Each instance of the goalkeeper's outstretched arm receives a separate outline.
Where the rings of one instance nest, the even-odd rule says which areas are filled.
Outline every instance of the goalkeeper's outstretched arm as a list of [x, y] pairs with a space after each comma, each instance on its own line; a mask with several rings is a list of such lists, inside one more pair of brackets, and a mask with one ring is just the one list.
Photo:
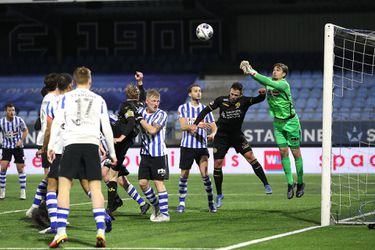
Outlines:
[[256, 81], [265, 86], [270, 86], [276, 89], [283, 90], [285, 90], [288, 86], [285, 80], [284, 79], [278, 80], [273, 80], [259, 73], [255, 70], [252, 67], [249, 63], [248, 61], [242, 61], [240, 64], [240, 69], [243, 70], [244, 74], [247, 75], [251, 75]]

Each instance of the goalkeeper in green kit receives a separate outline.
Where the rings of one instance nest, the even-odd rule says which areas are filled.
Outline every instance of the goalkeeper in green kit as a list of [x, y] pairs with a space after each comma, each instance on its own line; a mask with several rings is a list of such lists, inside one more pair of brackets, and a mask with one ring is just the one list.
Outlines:
[[272, 77], [267, 77], [260, 74], [252, 68], [248, 61], [242, 61], [240, 67], [246, 75], [250, 75], [258, 82], [266, 87], [267, 93], [267, 99], [269, 106], [270, 115], [274, 118], [273, 124], [274, 128], [274, 135], [280, 152], [283, 169], [287, 179], [288, 185], [287, 198], [289, 199], [293, 198], [295, 185], [292, 174], [288, 148], [289, 146], [294, 157], [297, 173], [297, 186], [296, 197], [299, 198], [304, 195], [304, 189], [305, 185], [303, 181], [303, 162], [300, 149], [301, 129], [299, 119], [294, 108], [289, 84], [285, 79], [288, 72], [288, 68], [285, 64], [279, 63], [275, 64], [273, 68]]

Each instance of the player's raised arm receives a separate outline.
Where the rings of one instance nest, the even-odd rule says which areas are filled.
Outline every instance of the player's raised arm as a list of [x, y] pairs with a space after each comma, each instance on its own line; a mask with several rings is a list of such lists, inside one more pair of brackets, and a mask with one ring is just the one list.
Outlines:
[[222, 97], [218, 97], [201, 111], [196, 119], [194, 123], [194, 125], [198, 125], [206, 116], [208, 114], [219, 107], [222, 101]]
[[250, 101], [250, 105], [251, 105], [262, 102], [263, 101], [266, 99], [266, 89], [264, 88], [260, 88], [258, 91], [259, 95], [255, 97], [251, 97]]
[[[259, 73], [255, 70], [251, 66], [248, 61], [242, 61], [240, 64], [240, 69], [243, 70], [244, 74], [247, 75], [251, 75], [256, 81], [265, 86], [270, 86], [276, 89], [280, 90], [284, 90], [288, 88], [288, 84], [284, 78], [279, 79], [275, 79], [267, 77]], [[283, 77], [286, 77], [286, 72], [285, 74]]]
[[146, 99], [146, 93], [144, 89], [143, 82], [143, 77], [144, 77], [142, 72], [136, 71], [135, 76], [135, 78], [137, 82], [137, 86], [139, 90], [139, 101], [144, 102]]

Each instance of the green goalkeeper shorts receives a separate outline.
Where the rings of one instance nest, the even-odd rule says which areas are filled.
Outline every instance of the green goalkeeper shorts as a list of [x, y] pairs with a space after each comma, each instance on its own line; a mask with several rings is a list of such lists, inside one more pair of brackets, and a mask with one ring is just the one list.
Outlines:
[[298, 116], [296, 114], [296, 116], [288, 120], [286, 120], [274, 119], [273, 123], [274, 129], [274, 133], [276, 142], [279, 148], [284, 148], [288, 147], [293, 148], [298, 148], [300, 147], [301, 135], [301, 128]]

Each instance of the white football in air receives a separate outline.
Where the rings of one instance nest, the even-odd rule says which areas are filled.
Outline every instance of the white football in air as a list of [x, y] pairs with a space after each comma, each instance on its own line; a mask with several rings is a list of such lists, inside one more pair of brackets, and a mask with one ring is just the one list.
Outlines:
[[198, 25], [196, 29], [196, 35], [198, 39], [205, 41], [209, 40], [213, 35], [214, 32], [212, 27], [208, 24], [206, 23], [202, 23]]

